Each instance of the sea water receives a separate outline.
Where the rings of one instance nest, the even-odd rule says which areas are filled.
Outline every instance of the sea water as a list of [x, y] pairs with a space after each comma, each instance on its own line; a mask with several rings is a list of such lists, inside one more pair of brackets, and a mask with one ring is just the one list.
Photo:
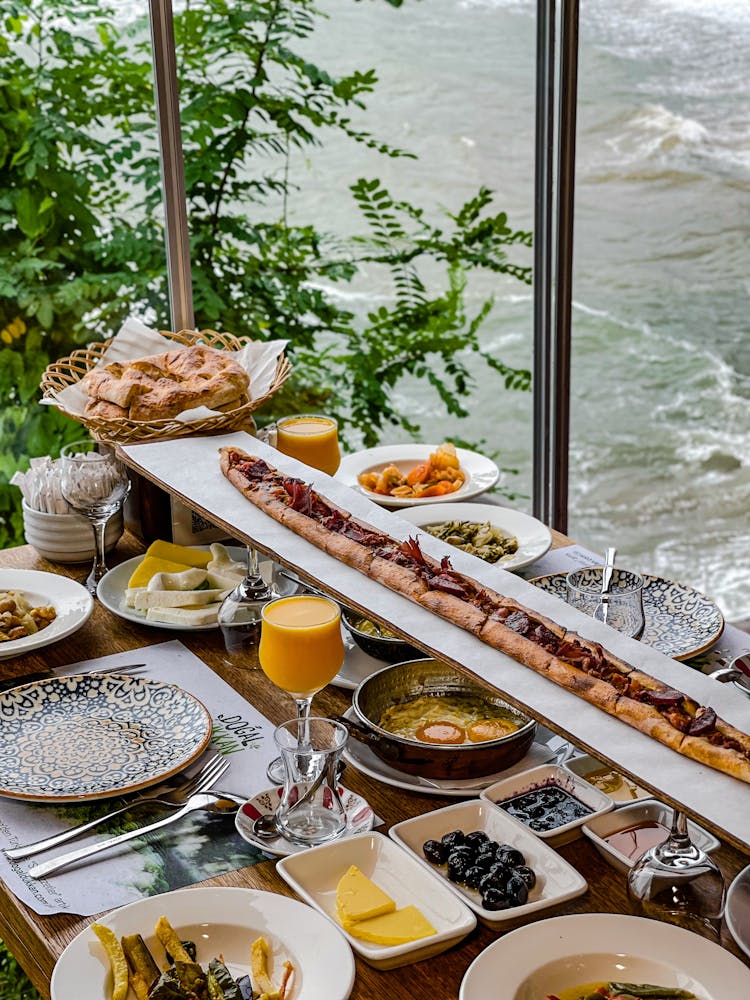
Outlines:
[[[581, 0], [570, 462], [570, 535], [597, 551], [615, 543], [621, 565], [689, 583], [714, 598], [729, 618], [750, 616], [750, 2], [739, 0]], [[302, 189], [290, 199], [291, 217], [345, 234], [364, 230], [347, 186], [359, 177], [381, 177], [397, 197], [412, 198], [432, 212], [455, 209], [483, 183], [492, 188], [514, 227], [532, 228], [536, 2], [528, 0], [407, 0], [400, 10], [384, 2], [321, 1], [330, 18], [304, 46], [311, 59], [337, 73], [375, 66], [381, 80], [365, 114], [351, 117], [381, 138], [419, 154], [419, 161], [385, 159], [334, 136], [320, 150], [293, 158], [292, 176]], [[503, 480], [519, 507], [531, 509], [532, 395], [502, 391], [495, 375], [474, 365], [477, 381], [465, 422], [446, 417], [429, 389], [414, 381], [399, 386], [399, 405], [422, 424], [424, 439], [438, 442], [447, 433], [484, 441], [502, 465], [519, 471]], [[482, 333], [484, 347], [510, 364], [532, 366], [531, 289], [513, 280], [485, 275], [471, 280], [468, 303], [473, 310], [490, 294], [497, 304]], [[353, 308], [364, 311], [389, 300], [392, 290], [384, 275], [371, 267], [355, 285], [333, 287]]]

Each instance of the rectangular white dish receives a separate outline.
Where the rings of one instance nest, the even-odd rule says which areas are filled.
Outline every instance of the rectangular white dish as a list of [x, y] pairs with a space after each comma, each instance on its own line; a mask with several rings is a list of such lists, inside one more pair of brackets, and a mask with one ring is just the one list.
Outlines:
[[[616, 768], [610, 767], [595, 757], [588, 754], [584, 754], [566, 760], [563, 767], [613, 799], [616, 809], [626, 804], [642, 801], [652, 797], [652, 793], [641, 787], [635, 782], [618, 772]], [[592, 773], [604, 769], [611, 770], [614, 779], [613, 783], [616, 787], [604, 789], [594, 784], [589, 778]], [[616, 777], [620, 777], [620, 784], [616, 785]]]
[[[472, 912], [440, 878], [424, 869], [414, 857], [383, 834], [373, 832], [360, 834], [294, 854], [280, 860], [277, 865], [278, 872], [300, 897], [331, 920], [345, 937], [355, 952], [371, 965], [379, 969], [390, 969], [426, 959], [447, 949], [460, 940], [476, 926], [476, 918]], [[344, 930], [337, 917], [336, 890], [340, 877], [354, 864], [393, 900], [398, 908], [412, 904], [417, 907], [437, 931], [435, 935], [412, 942], [389, 946], [375, 944], [358, 939]]]
[[530, 832], [554, 847], [567, 843], [581, 836], [583, 824], [615, 808], [613, 800], [573, 773], [558, 765], [543, 765], [501, 780], [483, 790], [479, 797], [502, 808], [500, 803], [547, 784], [554, 784], [567, 791], [592, 811], [588, 814], [547, 831], [536, 831], [527, 826]]
[[[583, 833], [593, 844], [602, 857], [623, 874], [627, 874], [635, 862], [609, 844], [605, 838], [642, 822], [657, 822], [669, 829], [671, 825], [673, 811], [671, 807], [652, 798], [624, 806], [614, 811], [591, 820], [582, 827]], [[689, 835], [695, 846], [707, 853], [711, 853], [719, 847], [721, 841], [689, 819], [687, 825]]]
[[[527, 917], [583, 894], [589, 887], [581, 874], [524, 825], [490, 802], [473, 799], [436, 810], [394, 825], [389, 832], [392, 838], [411, 853], [421, 865], [444, 880], [445, 884], [485, 922], [495, 927]], [[506, 843], [521, 851], [527, 864], [535, 873], [537, 880], [526, 903], [503, 910], [491, 910], [483, 907], [480, 892], [449, 880], [444, 866], [433, 865], [423, 856], [422, 845], [429, 839], [441, 840], [442, 836], [458, 828], [466, 833], [479, 829], [498, 843]]]

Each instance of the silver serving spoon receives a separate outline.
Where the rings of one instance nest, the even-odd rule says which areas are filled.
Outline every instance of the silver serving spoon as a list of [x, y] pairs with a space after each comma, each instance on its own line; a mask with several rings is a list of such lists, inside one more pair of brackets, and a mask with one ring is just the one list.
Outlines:
[[605, 564], [602, 573], [602, 579], [600, 599], [599, 603], [594, 610], [593, 617], [598, 620], [606, 624], [608, 619], [609, 601], [608, 593], [610, 588], [616, 555], [617, 550], [613, 547], [607, 547], [605, 558]]

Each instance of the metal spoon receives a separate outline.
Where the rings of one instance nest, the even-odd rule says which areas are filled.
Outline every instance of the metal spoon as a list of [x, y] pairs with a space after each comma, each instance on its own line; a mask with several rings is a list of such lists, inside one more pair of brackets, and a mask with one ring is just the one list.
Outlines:
[[602, 573], [602, 582], [601, 587], [600, 602], [594, 610], [593, 617], [598, 620], [606, 624], [607, 622], [609, 606], [609, 599], [608, 594], [610, 587], [617, 550], [613, 547], [607, 547], [605, 558], [605, 564]]

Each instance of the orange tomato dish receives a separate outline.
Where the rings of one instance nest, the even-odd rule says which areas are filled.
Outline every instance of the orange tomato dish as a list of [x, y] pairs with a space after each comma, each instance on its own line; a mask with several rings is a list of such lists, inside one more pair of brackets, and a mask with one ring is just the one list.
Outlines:
[[440, 496], [454, 492], [462, 486], [465, 480], [465, 475], [460, 468], [455, 448], [451, 443], [443, 443], [430, 455], [427, 461], [416, 466], [406, 473], [402, 472], [394, 463], [377, 472], [364, 472], [358, 476], [358, 483], [365, 489], [380, 495], [410, 499], [416, 499]]

